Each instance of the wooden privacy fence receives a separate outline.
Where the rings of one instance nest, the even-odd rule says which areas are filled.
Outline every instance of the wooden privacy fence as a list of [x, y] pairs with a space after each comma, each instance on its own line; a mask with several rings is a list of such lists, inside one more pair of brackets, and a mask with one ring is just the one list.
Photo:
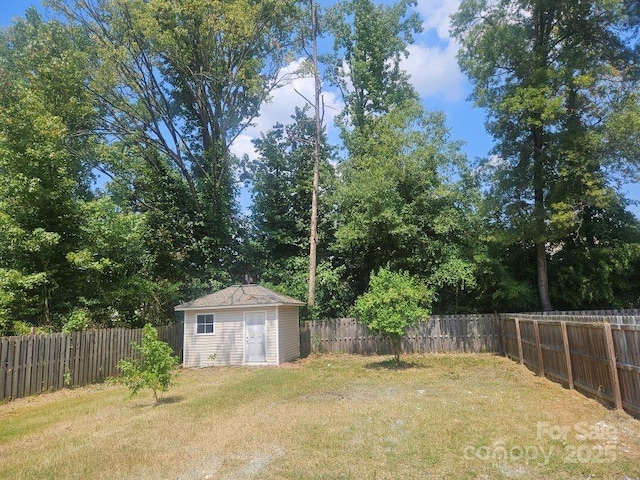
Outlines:
[[591, 323], [584, 317], [565, 317], [561, 319], [529, 315], [505, 316], [501, 319], [504, 351], [508, 357], [523, 364], [540, 375], [565, 386], [609, 403], [616, 408], [622, 408], [636, 417], [640, 416], [640, 317], [627, 317], [625, 322], [611, 323], [599, 317], [590, 317]]
[[620, 311], [589, 311], [561, 312], [555, 311], [551, 312], [535, 313], [499, 314], [500, 318], [514, 318], [535, 320], [556, 321], [565, 321], [585, 323], [593, 323], [604, 322], [612, 324], [629, 325], [640, 325], [640, 311], [636, 310], [624, 310]]
[[[0, 338], [0, 400], [18, 398], [47, 391], [56, 390], [66, 387], [74, 387], [101, 381], [118, 374], [117, 364], [119, 360], [135, 358], [137, 352], [131, 347], [132, 342], [140, 343], [142, 338], [142, 329], [113, 328], [61, 333]], [[180, 358], [183, 344], [182, 325], [158, 326], [159, 338], [169, 344]]]
[[[501, 352], [499, 314], [486, 314], [482, 315], [458, 315], [434, 316], [408, 329], [402, 341], [402, 348], [405, 353], [451, 352], [479, 352], [484, 351]], [[301, 356], [314, 353], [387, 354], [392, 354], [390, 341], [384, 336], [370, 332], [368, 328], [354, 318], [337, 319], [317, 321], [306, 321], [301, 323]]]

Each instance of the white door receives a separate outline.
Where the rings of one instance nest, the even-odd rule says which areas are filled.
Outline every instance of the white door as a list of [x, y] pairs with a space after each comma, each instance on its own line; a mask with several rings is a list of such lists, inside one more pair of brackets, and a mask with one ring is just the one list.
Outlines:
[[245, 361], [248, 363], [262, 363], [266, 362], [266, 333], [265, 322], [266, 312], [253, 312], [251, 313], [245, 313], [245, 335], [246, 339], [245, 352]]

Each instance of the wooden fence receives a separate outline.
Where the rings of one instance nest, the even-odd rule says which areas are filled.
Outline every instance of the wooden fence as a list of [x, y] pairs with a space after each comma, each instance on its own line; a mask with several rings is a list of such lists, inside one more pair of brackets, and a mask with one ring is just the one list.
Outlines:
[[[453, 352], [479, 352], [483, 351], [502, 352], [498, 313], [483, 315], [455, 315], [439, 316], [435, 315], [407, 330], [402, 342], [402, 348], [405, 353]], [[383, 336], [370, 332], [366, 326], [353, 318], [344, 318], [340, 319], [301, 322], [301, 355], [305, 356], [311, 353], [322, 353], [335, 352], [357, 354], [390, 354], [392, 350], [389, 340]]]
[[[520, 362], [541, 376], [604, 401], [635, 416], [640, 416], [640, 315], [616, 312], [612, 315], [571, 315], [501, 314], [433, 316], [408, 330], [402, 342], [403, 351], [407, 353], [451, 352], [496, 352]], [[0, 401], [67, 387], [73, 387], [100, 381], [117, 374], [117, 361], [136, 357], [130, 343], [141, 341], [142, 329], [133, 330], [117, 328], [75, 332], [0, 338]], [[391, 345], [386, 338], [372, 333], [354, 318], [301, 322], [301, 356], [311, 353], [337, 352], [359, 354], [391, 354]], [[158, 328], [159, 337], [171, 345], [178, 356], [182, 356], [182, 324]]]
[[[101, 381], [118, 374], [117, 364], [119, 360], [135, 358], [136, 351], [131, 346], [132, 342], [140, 343], [142, 338], [142, 329], [113, 328], [44, 335], [35, 335], [0, 338], [0, 400], [18, 398], [47, 391], [57, 390], [66, 387], [74, 387]], [[182, 357], [182, 324], [158, 327], [159, 338], [170, 344], [177, 356]]]
[[520, 315], [501, 317], [501, 328], [505, 355], [525, 365], [539, 375], [610, 404], [616, 408], [622, 408], [636, 417], [640, 416], [640, 326], [639, 317], [628, 317], [625, 322], [611, 323], [598, 317], [590, 317], [590, 322], [584, 317], [565, 317], [559, 320], [545, 316]]
[[640, 325], [640, 312], [636, 310], [626, 310], [624, 311], [610, 311], [613, 313], [606, 313], [609, 311], [577, 312], [556, 312], [505, 314], [500, 314], [501, 318], [507, 318], [516, 317], [520, 319], [555, 321], [565, 321], [585, 323], [605, 323], [624, 325]]

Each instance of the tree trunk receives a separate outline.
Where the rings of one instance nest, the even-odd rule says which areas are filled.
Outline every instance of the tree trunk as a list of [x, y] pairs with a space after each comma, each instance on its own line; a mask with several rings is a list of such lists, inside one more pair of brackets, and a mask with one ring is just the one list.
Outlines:
[[402, 336], [400, 335], [392, 335], [391, 337], [391, 341], [394, 358], [396, 364], [397, 366], [400, 362], [400, 358], [402, 350]]
[[545, 243], [543, 242], [536, 242], [536, 260], [537, 284], [541, 309], [543, 311], [549, 311], [553, 309], [551, 304], [549, 290], [547, 267], [547, 263]]
[[544, 144], [543, 137], [543, 132], [541, 128], [535, 128], [533, 132], [534, 146], [533, 158], [534, 164], [534, 215], [535, 227], [536, 267], [537, 283], [540, 305], [542, 311], [548, 311], [552, 310], [550, 298], [547, 267], [546, 246], [547, 230], [545, 221], [546, 215], [544, 201], [544, 187], [543, 148]]
[[316, 274], [317, 264], [317, 246], [318, 242], [317, 235], [318, 201], [319, 179], [319, 166], [321, 134], [320, 102], [321, 84], [318, 70], [317, 27], [317, 18], [315, 0], [310, 0], [312, 16], [313, 65], [314, 72], [315, 94], [315, 137], [314, 148], [313, 179], [312, 196], [309, 258], [309, 277], [308, 304], [311, 307], [315, 305]]

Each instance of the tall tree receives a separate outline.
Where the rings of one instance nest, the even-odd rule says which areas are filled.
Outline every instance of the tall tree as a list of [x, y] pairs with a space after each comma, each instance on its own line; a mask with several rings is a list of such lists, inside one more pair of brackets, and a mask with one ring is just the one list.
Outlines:
[[[336, 234], [336, 251], [347, 266], [355, 295], [364, 292], [370, 273], [387, 266], [394, 270], [407, 271], [424, 279], [438, 292], [470, 289], [475, 283], [472, 246], [474, 240], [466, 232], [477, 230], [474, 213], [478, 190], [468, 173], [458, 144], [450, 141], [442, 113], [427, 113], [417, 101], [368, 121], [368, 125], [352, 138], [358, 146], [357, 152], [340, 165], [341, 179], [337, 189], [335, 202], [338, 206], [338, 228]], [[446, 309], [454, 309], [453, 305], [442, 305]]]
[[[635, 92], [637, 60], [624, 37], [624, 1], [534, 0], [508, 0], [486, 1], [463, 0], [452, 22], [452, 34], [461, 44], [459, 63], [474, 84], [473, 99], [488, 111], [488, 128], [497, 141], [494, 153], [502, 163], [497, 170], [494, 191], [501, 204], [500, 212], [508, 218], [507, 225], [519, 240], [531, 242], [535, 249], [537, 285], [541, 309], [549, 311], [552, 307], [548, 277], [548, 254], [561, 247], [567, 235], [578, 230], [590, 212], [605, 211], [614, 205], [616, 196], [611, 194], [611, 168], [621, 175], [637, 169], [637, 148], [629, 145], [629, 132], [611, 122], [616, 116], [637, 110], [637, 97]], [[621, 151], [612, 140], [619, 136], [629, 148], [620, 156]]]
[[321, 91], [321, 84], [318, 60], [318, 38], [319, 32], [317, 7], [314, 0], [310, 0], [310, 7], [312, 18], [312, 63], [314, 83], [314, 121], [315, 131], [313, 159], [314, 157], [310, 227], [309, 244], [309, 280], [307, 300], [309, 306], [313, 307], [315, 303], [316, 277], [317, 271], [318, 221], [318, 204], [320, 173], [320, 163], [322, 132]]
[[[248, 260], [257, 271], [261, 281], [298, 298], [303, 298], [308, 292], [309, 263], [307, 251], [313, 187], [313, 171], [315, 167], [316, 133], [315, 118], [308, 115], [308, 109], [297, 109], [288, 125], [277, 124], [253, 143], [260, 157], [249, 163], [253, 190], [252, 195], [251, 222]], [[316, 301], [302, 315], [330, 317], [344, 314], [345, 302], [345, 288], [340, 276], [345, 267], [333, 263], [330, 257], [330, 249], [333, 244], [335, 230], [333, 212], [330, 202], [336, 181], [334, 168], [330, 161], [335, 152], [327, 143], [326, 135], [322, 131], [318, 172], [323, 179], [322, 188], [318, 190], [318, 202], [323, 208], [319, 209], [317, 221], [319, 240], [317, 254], [317, 278]]]
[[[0, 33], [0, 69], [3, 81], [0, 93], [0, 271], [0, 323], [9, 334], [14, 320], [56, 329], [70, 329], [96, 325], [143, 325], [146, 321], [163, 322], [171, 317], [164, 307], [176, 297], [175, 280], [165, 271], [167, 264], [161, 261], [151, 237], [165, 235], [166, 231], [155, 227], [152, 214], [134, 206], [132, 213], [122, 188], [113, 188], [113, 197], [120, 205], [91, 188], [95, 168], [108, 157], [119, 158], [122, 163], [133, 162], [132, 149], [119, 151], [106, 147], [100, 135], [101, 112], [95, 98], [86, 87], [97, 62], [94, 45], [83, 29], [55, 21], [46, 22], [33, 10], [28, 10], [26, 17]], [[161, 178], [149, 168], [146, 180]], [[164, 185], [164, 194], [173, 195], [168, 180]], [[174, 215], [175, 224], [181, 224], [181, 216]], [[176, 248], [171, 254], [182, 255], [181, 248]]]
[[[413, 42], [413, 35], [421, 31], [421, 22], [417, 12], [411, 12], [411, 8], [416, 4], [415, 0], [401, 0], [391, 5], [377, 5], [371, 0], [346, 0], [338, 3], [327, 12], [327, 27], [334, 37], [334, 54], [328, 57], [329, 73], [333, 83], [340, 88], [345, 102], [345, 109], [340, 118], [344, 127], [362, 128], [368, 120], [377, 115], [387, 113], [409, 99], [417, 99], [417, 94], [409, 82], [409, 77], [400, 67], [401, 60], [407, 55], [406, 47]], [[347, 148], [352, 148], [347, 140]]]
[[[474, 279], [469, 253], [460, 241], [466, 219], [462, 207], [471, 207], [472, 187], [465, 197], [461, 185], [469, 187], [458, 145], [449, 140], [442, 114], [428, 112], [420, 104], [417, 93], [400, 65], [415, 34], [421, 30], [420, 18], [411, 9], [416, 2], [403, 0], [391, 5], [376, 5], [372, 0], [346, 0], [328, 11], [327, 25], [334, 36], [334, 53], [329, 59], [331, 78], [342, 91], [345, 107], [339, 118], [348, 156], [340, 166], [341, 175], [335, 202], [338, 207], [337, 254], [346, 263], [353, 295], [357, 296], [365, 290], [371, 272], [386, 266], [428, 279], [439, 290], [468, 288]], [[449, 173], [457, 179], [446, 178]]]
[[0, 289], [5, 304], [0, 307], [11, 319], [28, 321], [32, 324], [59, 327], [60, 318], [77, 298], [78, 292], [73, 266], [67, 261], [67, 254], [76, 247], [82, 217], [80, 210], [82, 202], [90, 197], [89, 188], [95, 141], [92, 134], [98, 113], [84, 87], [91, 62], [90, 41], [80, 32], [56, 22], [44, 22], [33, 8], [25, 17], [0, 33], [0, 149]]
[[204, 280], [221, 273], [228, 265], [233, 251], [234, 217], [236, 213], [233, 159], [228, 147], [258, 114], [260, 106], [281, 81], [280, 69], [291, 47], [291, 32], [296, 16], [294, 0], [238, 0], [219, 2], [200, 0], [136, 0], [124, 2], [115, 0], [52, 0], [52, 4], [89, 31], [99, 46], [102, 65], [89, 86], [98, 97], [110, 120], [107, 129], [110, 135], [124, 142], [154, 148], [159, 154], [145, 155], [148, 162], [166, 161], [186, 185], [193, 212], [191, 222], [195, 246], [187, 263], [202, 266], [198, 275]]

